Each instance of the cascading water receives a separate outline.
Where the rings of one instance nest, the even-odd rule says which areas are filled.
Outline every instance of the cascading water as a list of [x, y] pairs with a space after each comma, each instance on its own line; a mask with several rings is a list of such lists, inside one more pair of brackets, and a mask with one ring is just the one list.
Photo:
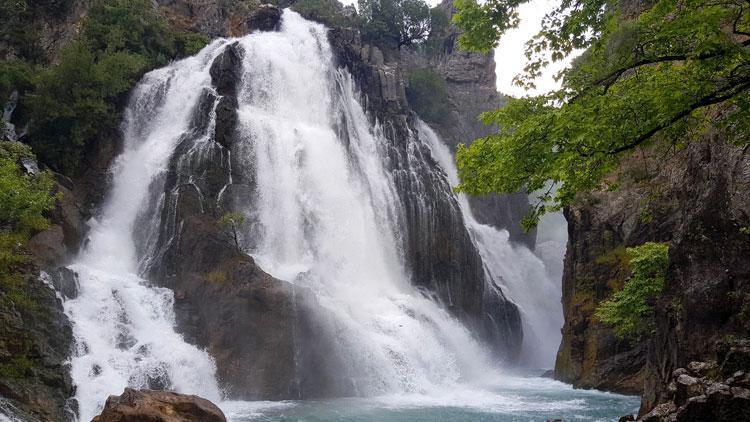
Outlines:
[[124, 124], [124, 151], [118, 158], [112, 170], [113, 185], [99, 219], [93, 222], [86, 247], [70, 268], [77, 273], [80, 287], [77, 297], [64, 303], [65, 311], [72, 322], [76, 344], [71, 371], [76, 386], [81, 420], [89, 420], [96, 415], [108, 395], [121, 393], [125, 386], [163, 388], [203, 395], [218, 400], [221, 395], [214, 379], [214, 364], [206, 353], [185, 342], [174, 330], [173, 295], [169, 289], [153, 287], [138, 275], [138, 257], [133, 233], [138, 215], [149, 197], [149, 187], [163, 175], [173, 149], [186, 130], [191, 111], [203, 86], [210, 87], [209, 66], [224, 42], [217, 41], [197, 55], [152, 72], [145, 76], [132, 95]]
[[[511, 244], [507, 231], [498, 230], [491, 226], [478, 223], [472, 214], [468, 200], [463, 194], [458, 194], [459, 202], [467, 224], [482, 256], [489, 278], [496, 281], [505, 288], [506, 293], [520, 308], [523, 317], [524, 337], [522, 363], [537, 368], [550, 368], [553, 364], [561, 336], [560, 329], [563, 320], [560, 296], [560, 290], [558, 274], [554, 271], [548, 271], [543, 260], [525, 247]], [[459, 183], [458, 174], [451, 152], [434, 131], [425, 122], [419, 121], [417, 126], [420, 136], [430, 147], [434, 158], [446, 173], [453, 187]], [[544, 240], [552, 243], [543, 245], [547, 248], [561, 245], [557, 236]], [[550, 264], [555, 264], [555, 251], [546, 251]]]
[[255, 230], [244, 238], [256, 239], [253, 245], [247, 245], [261, 267], [274, 276], [311, 289], [332, 323], [333, 340], [336, 344], [341, 377], [351, 380], [355, 394], [370, 395], [394, 392], [427, 392], [456, 382], [470, 371], [480, 374], [485, 354], [465, 328], [412, 286], [406, 273], [399, 231], [401, 211], [393, 180], [384, 167], [386, 139], [377, 128], [372, 128], [359, 102], [348, 71], [336, 70], [324, 26], [307, 22], [294, 13], [285, 12], [282, 31], [253, 34], [242, 39], [245, 71], [239, 91], [239, 127], [243, 144], [243, 169], [252, 172], [257, 184], [257, 195], [243, 209]]

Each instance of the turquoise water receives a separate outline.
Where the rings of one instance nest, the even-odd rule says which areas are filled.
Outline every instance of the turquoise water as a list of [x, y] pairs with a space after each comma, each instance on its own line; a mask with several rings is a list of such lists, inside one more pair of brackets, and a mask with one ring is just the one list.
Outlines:
[[462, 386], [442, 393], [400, 395], [366, 398], [357, 398], [311, 401], [256, 402], [224, 402], [221, 406], [230, 421], [240, 422], [253, 421], [273, 422], [280, 421], [367, 421], [390, 422], [413, 421], [535, 421], [559, 420], [568, 421], [616, 421], [620, 416], [637, 413], [640, 398], [588, 390], [577, 390], [563, 383], [538, 377], [508, 377], [497, 385], [474, 388]]

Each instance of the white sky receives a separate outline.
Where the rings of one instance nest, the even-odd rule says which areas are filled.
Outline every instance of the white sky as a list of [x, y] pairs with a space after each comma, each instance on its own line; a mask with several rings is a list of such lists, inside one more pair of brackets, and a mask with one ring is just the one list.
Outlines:
[[[560, 0], [531, 0], [518, 8], [520, 20], [519, 26], [507, 32], [501, 39], [495, 53], [496, 65], [497, 87], [500, 92], [517, 97], [537, 94], [556, 89], [559, 85], [552, 77], [569, 63], [570, 58], [561, 62], [554, 63], [544, 70], [541, 77], [536, 80], [537, 90], [527, 91], [512, 84], [513, 78], [522, 71], [526, 63], [524, 52], [525, 43], [539, 31], [543, 16], [553, 10], [555, 6], [559, 4]], [[424, 0], [431, 6], [438, 4], [441, 0]], [[340, 0], [345, 4], [356, 4], [357, 0]]]
[[495, 52], [497, 85], [499, 92], [517, 97], [527, 95], [532, 95], [547, 92], [559, 87], [559, 83], [554, 80], [553, 76], [570, 63], [571, 57], [559, 62], [553, 63], [542, 71], [542, 76], [535, 81], [537, 86], [536, 90], [528, 91], [512, 84], [513, 77], [522, 72], [526, 64], [525, 49], [525, 43], [535, 35], [540, 30], [542, 18], [559, 4], [560, 0], [532, 0], [527, 3], [522, 4], [518, 9], [520, 21], [519, 26], [507, 32], [500, 40]]

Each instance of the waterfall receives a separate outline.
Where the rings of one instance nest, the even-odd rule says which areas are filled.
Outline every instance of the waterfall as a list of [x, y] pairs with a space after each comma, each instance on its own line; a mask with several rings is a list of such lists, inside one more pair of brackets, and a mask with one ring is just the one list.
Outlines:
[[199, 394], [213, 400], [221, 398], [214, 376], [214, 363], [208, 354], [185, 342], [174, 330], [173, 293], [167, 289], [154, 287], [139, 275], [137, 251], [134, 232], [139, 212], [150, 198], [149, 189], [164, 173], [169, 159], [177, 142], [187, 129], [190, 114], [203, 86], [210, 86], [208, 67], [224, 42], [217, 41], [195, 56], [147, 74], [132, 94], [123, 125], [124, 149], [112, 168], [112, 187], [99, 217], [92, 222], [86, 246], [70, 268], [77, 273], [80, 287], [77, 297], [64, 302], [64, 308], [72, 323], [76, 343], [71, 365], [71, 374], [76, 386], [76, 395], [79, 405], [80, 420], [89, 420], [99, 412], [107, 395], [121, 393], [126, 386], [141, 388], [168, 388], [181, 392]]
[[246, 245], [261, 267], [272, 275], [312, 290], [323, 309], [321, 317], [333, 322], [328, 340], [336, 343], [339, 377], [349, 380], [356, 395], [373, 395], [394, 392], [426, 392], [458, 382], [461, 378], [481, 373], [485, 353], [464, 327], [411, 284], [407, 273], [400, 230], [403, 218], [393, 176], [385, 169], [387, 140], [379, 127], [372, 127], [360, 103], [349, 72], [335, 67], [325, 28], [286, 11], [281, 32], [256, 33], [241, 39], [245, 71], [239, 91], [239, 117], [243, 170], [250, 173], [258, 187], [255, 196], [241, 207], [254, 228], [247, 238], [255, 241]]
[[[189, 343], [177, 332], [174, 293], [148, 279], [182, 231], [177, 211], [181, 186], [189, 186], [198, 205], [192, 212], [231, 211], [244, 214], [237, 246], [252, 256], [263, 271], [315, 298], [318, 337], [332, 344], [333, 377], [347, 388], [343, 394], [365, 396], [408, 393], [429, 394], [451, 391], [459, 384], [498, 378], [492, 355], [456, 316], [455, 306], [469, 301], [455, 294], [466, 288], [455, 275], [438, 295], [438, 269], [418, 288], [406, 250], [410, 231], [430, 234], [445, 229], [439, 226], [407, 227], [410, 216], [436, 213], [460, 224], [452, 241], [473, 238], [472, 249], [459, 257], [482, 271], [477, 248], [484, 259], [486, 277], [480, 273], [470, 293], [500, 310], [506, 301], [496, 284], [507, 289], [521, 307], [531, 333], [525, 346], [546, 356], [559, 329], [546, 313], [550, 308], [549, 282], [542, 262], [528, 250], [511, 246], [506, 233], [475, 223], [464, 197], [459, 197], [463, 218], [447, 184], [456, 181], [451, 155], [427, 125], [420, 124], [417, 132], [396, 140], [368, 117], [349, 71], [336, 67], [324, 27], [285, 10], [280, 32], [257, 32], [238, 39], [217, 40], [196, 55], [147, 74], [132, 93], [123, 122], [124, 150], [112, 167], [112, 187], [97, 219], [92, 221], [87, 244], [70, 268], [78, 274], [79, 295], [64, 302], [65, 310], [73, 324], [76, 346], [71, 368], [82, 421], [96, 415], [108, 395], [120, 393], [125, 386], [172, 389], [217, 400], [222, 399], [216, 364], [207, 352]], [[212, 64], [232, 45], [242, 50], [237, 88], [236, 125], [231, 143], [222, 145], [212, 137], [218, 130], [217, 105], [222, 97], [212, 83]], [[487, 315], [497, 333], [512, 332], [512, 322], [497, 320], [490, 311], [473, 309], [474, 314]], [[393, 150], [397, 141], [409, 152], [398, 168]], [[450, 179], [423, 157], [428, 146]], [[480, 318], [465, 312], [474, 328], [483, 327]]]
[[[560, 234], [554, 231], [560, 224], [553, 217], [545, 219], [544, 234], [539, 256], [524, 246], [511, 244], [508, 232], [491, 226], [478, 223], [472, 213], [468, 200], [463, 193], [458, 195], [461, 209], [485, 264], [488, 278], [501, 285], [506, 293], [521, 309], [524, 332], [523, 350], [521, 363], [536, 368], [548, 368], [553, 366], [561, 336], [560, 329], [563, 320], [559, 285], [562, 275], [561, 271], [547, 267], [561, 261], [560, 247], [564, 253], [565, 244], [560, 242]], [[459, 182], [458, 174], [452, 153], [435, 132], [425, 122], [419, 121], [417, 126], [420, 136], [430, 147], [434, 158], [443, 169], [452, 185], [456, 186]]]

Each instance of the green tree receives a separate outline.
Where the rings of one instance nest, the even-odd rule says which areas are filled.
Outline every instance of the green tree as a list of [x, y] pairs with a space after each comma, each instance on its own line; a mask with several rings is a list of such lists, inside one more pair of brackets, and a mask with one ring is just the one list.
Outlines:
[[39, 18], [44, 17], [51, 25], [55, 25], [57, 20], [61, 19], [69, 10], [74, 0], [0, 0], [0, 17], [2, 17], [2, 25], [0, 25], [0, 57], [13, 57], [22, 58], [35, 63], [45, 61], [44, 52], [39, 43]]
[[359, 0], [359, 13], [361, 20], [361, 29], [363, 37], [368, 41], [395, 49], [421, 42], [427, 38], [431, 29], [430, 9], [423, 0]]
[[[616, 182], [606, 176], [616, 168], [621, 158], [639, 147], [650, 146], [679, 147], [710, 125], [719, 126], [735, 141], [747, 143], [750, 120], [750, 3], [746, 0], [711, 1], [707, 0], [656, 0], [646, 11], [622, 10], [619, 2], [600, 0], [563, 1], [560, 6], [543, 19], [542, 31], [527, 43], [528, 64], [515, 83], [530, 88], [550, 61], [560, 60], [576, 49], [585, 49], [584, 53], [558, 75], [562, 82], [561, 88], [547, 94], [511, 100], [504, 108], [484, 114], [481, 119], [500, 128], [497, 134], [477, 140], [468, 147], [460, 146], [457, 152], [458, 169], [462, 180], [459, 190], [474, 194], [541, 190], [552, 180], [552, 188], [545, 191], [525, 225], [534, 225], [543, 212], [569, 204], [577, 192], [616, 188]], [[460, 40], [461, 47], [484, 52], [496, 45], [501, 34], [518, 23], [516, 8], [522, 1], [491, 0], [480, 5], [474, 0], [457, 0], [458, 11], [453, 21], [465, 31]]]
[[82, 24], [80, 36], [61, 51], [58, 64], [39, 71], [33, 79], [33, 89], [22, 99], [29, 112], [31, 121], [28, 140], [41, 160], [54, 169], [69, 174], [75, 174], [85, 167], [84, 158], [86, 152], [102, 137], [113, 136], [121, 119], [120, 110], [130, 90], [147, 70], [163, 65], [173, 58], [193, 53], [206, 44], [207, 38], [201, 35], [178, 32], [169, 27], [164, 18], [159, 16], [149, 0], [96, 0]]
[[654, 302], [663, 289], [664, 281], [668, 263], [668, 244], [648, 242], [642, 245], [627, 249], [632, 276], [625, 282], [622, 290], [617, 292], [608, 300], [601, 303], [595, 314], [599, 320], [608, 325], [612, 326], [619, 337], [633, 341], [637, 341], [650, 334], [654, 328]]
[[[439, 6], [437, 6], [430, 9], [430, 31], [428, 36], [424, 43], [424, 48], [427, 54], [435, 56], [442, 53], [446, 47], [446, 41], [451, 32], [450, 19], [446, 11]], [[450, 48], [454, 47], [452, 38], [449, 43]]]

